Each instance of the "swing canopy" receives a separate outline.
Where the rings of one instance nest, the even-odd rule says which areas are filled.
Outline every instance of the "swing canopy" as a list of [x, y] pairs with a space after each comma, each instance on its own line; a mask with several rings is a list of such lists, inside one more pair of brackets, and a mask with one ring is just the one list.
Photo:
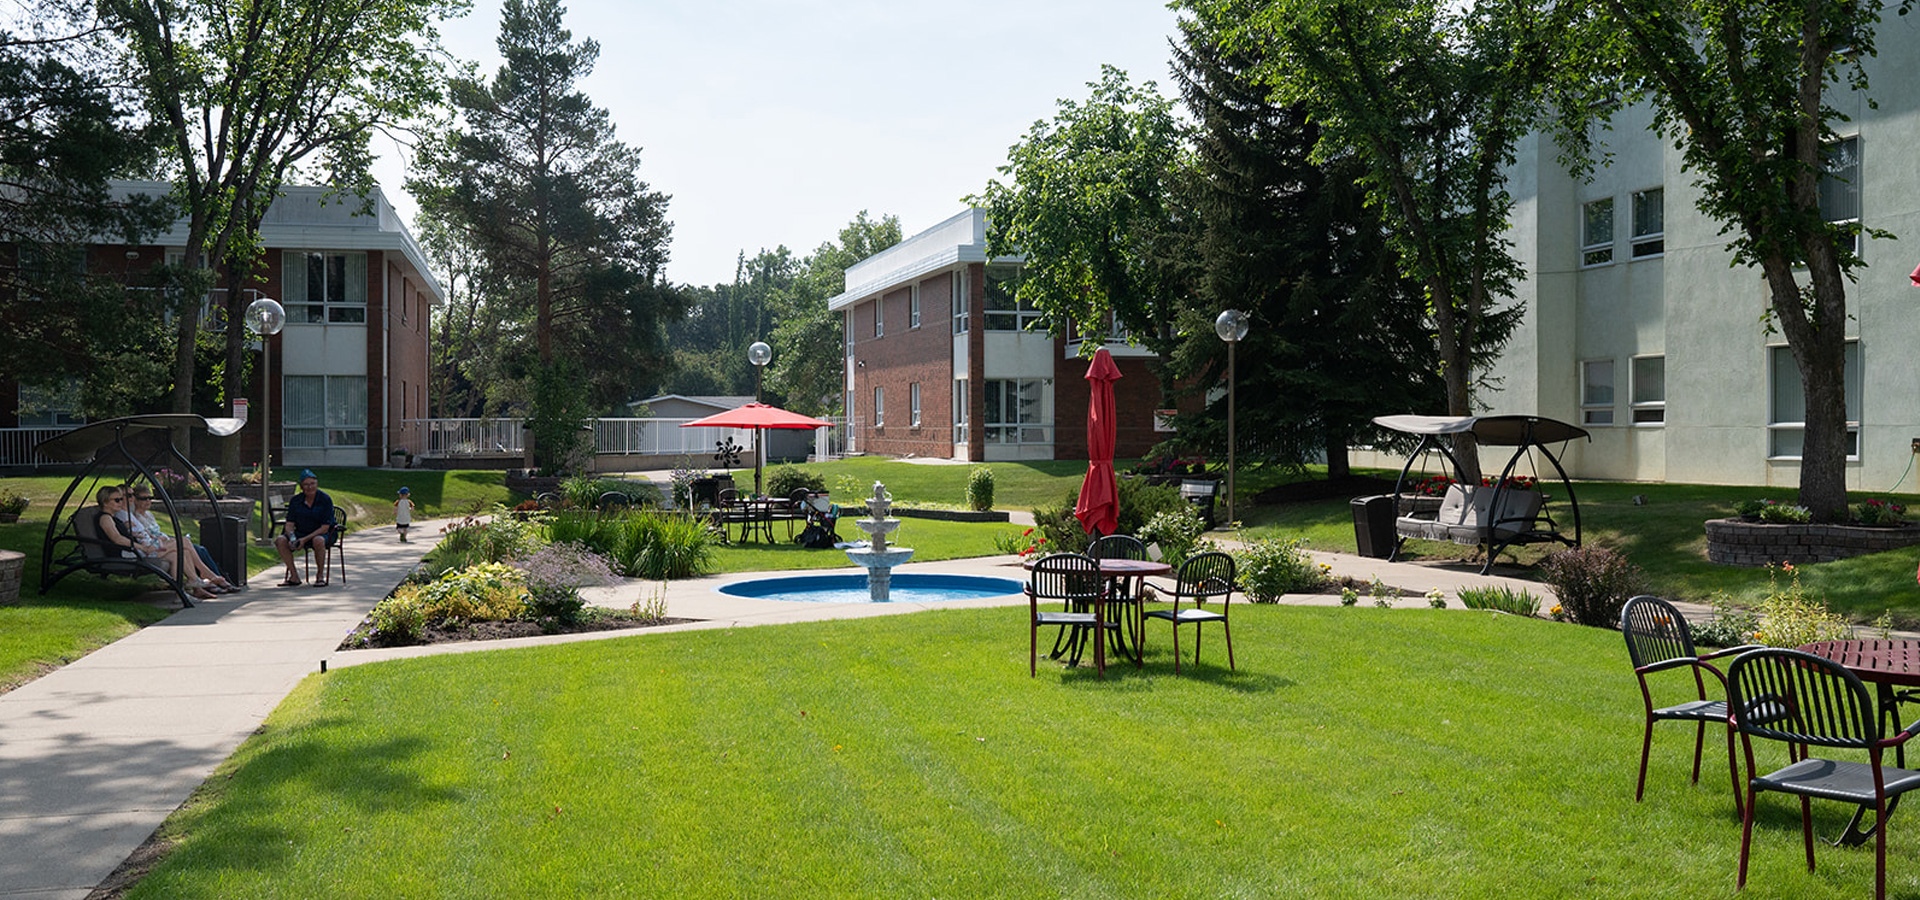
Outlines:
[[[1395, 487], [1394, 498], [1406, 498], [1407, 478], [1416, 460], [1435, 450], [1451, 463], [1453, 483], [1437, 510], [1405, 511], [1395, 519], [1396, 542], [1392, 559], [1408, 537], [1481, 545], [1487, 553], [1481, 573], [1487, 574], [1499, 552], [1513, 545], [1550, 542], [1578, 548], [1582, 540], [1581, 517], [1573, 486], [1551, 445], [1563, 445], [1575, 439], [1590, 439], [1589, 433], [1579, 426], [1553, 419], [1526, 415], [1470, 416], [1389, 415], [1372, 419], [1382, 428], [1422, 436], [1418, 448], [1408, 456]], [[1558, 475], [1561, 489], [1571, 515], [1571, 535], [1567, 534], [1544, 506], [1547, 498], [1536, 490], [1513, 483], [1514, 472], [1523, 459], [1531, 460], [1535, 453], [1547, 460]], [[1481, 485], [1465, 484], [1464, 470], [1442, 437], [1471, 433], [1478, 445], [1516, 448], [1495, 477], [1491, 472]]]

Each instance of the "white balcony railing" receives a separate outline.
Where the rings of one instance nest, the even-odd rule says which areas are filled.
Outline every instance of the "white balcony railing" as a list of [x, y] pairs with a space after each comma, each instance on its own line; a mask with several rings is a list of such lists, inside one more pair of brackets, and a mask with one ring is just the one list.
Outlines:
[[74, 426], [37, 428], [0, 428], [0, 466], [29, 466], [50, 465], [55, 461], [39, 457], [33, 451], [34, 445], [72, 430]]

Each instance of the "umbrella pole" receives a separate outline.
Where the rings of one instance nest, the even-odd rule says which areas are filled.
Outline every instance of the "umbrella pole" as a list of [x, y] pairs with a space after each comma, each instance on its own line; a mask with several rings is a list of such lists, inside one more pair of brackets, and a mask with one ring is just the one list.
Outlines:
[[764, 463], [764, 450], [763, 429], [756, 426], [755, 431], [756, 470], [755, 477], [755, 497], [763, 496], [762, 485], [762, 475]]

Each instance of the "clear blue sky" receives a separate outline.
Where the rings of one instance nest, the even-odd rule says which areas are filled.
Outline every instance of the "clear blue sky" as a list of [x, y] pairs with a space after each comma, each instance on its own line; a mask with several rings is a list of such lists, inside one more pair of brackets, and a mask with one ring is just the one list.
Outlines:
[[[1058, 98], [1084, 99], [1103, 62], [1123, 68], [1135, 82], [1153, 80], [1171, 96], [1168, 43], [1177, 19], [1159, 0], [984, 0], [932, 3], [916, 0], [574, 0], [565, 20], [577, 39], [590, 36], [602, 45], [598, 68], [582, 87], [615, 121], [621, 141], [643, 148], [641, 178], [669, 195], [674, 236], [667, 276], [675, 282], [705, 285], [733, 280], [735, 254], [784, 245], [802, 255], [831, 238], [859, 211], [897, 215], [910, 235], [963, 209], [961, 198], [982, 188], [1035, 119], [1052, 118]], [[470, 16], [444, 26], [444, 45], [458, 58], [478, 61], [489, 78], [497, 69], [498, 0], [477, 0]], [[375, 176], [410, 221], [414, 205], [403, 193], [399, 148], [390, 146]]]

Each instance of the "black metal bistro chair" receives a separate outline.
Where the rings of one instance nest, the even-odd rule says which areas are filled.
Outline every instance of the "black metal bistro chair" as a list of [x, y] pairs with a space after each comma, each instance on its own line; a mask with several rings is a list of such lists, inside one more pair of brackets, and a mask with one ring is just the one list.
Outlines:
[[[1231, 670], [1236, 668], [1231, 640], [1229, 609], [1236, 578], [1236, 567], [1232, 557], [1223, 552], [1204, 552], [1190, 557], [1179, 566], [1176, 572], [1176, 584], [1171, 588], [1163, 588], [1162, 593], [1174, 602], [1172, 609], [1156, 609], [1145, 612], [1143, 618], [1169, 621], [1174, 627], [1175, 672], [1180, 672], [1180, 637], [1181, 625], [1194, 625], [1195, 664], [1199, 660], [1201, 625], [1212, 622], [1220, 622], [1226, 640]], [[1191, 602], [1191, 606], [1182, 609], [1182, 601]], [[1205, 605], [1217, 600], [1217, 606], [1209, 608]]]
[[[1885, 900], [1886, 819], [1896, 798], [1920, 786], [1920, 772], [1884, 765], [1885, 750], [1901, 748], [1920, 726], [1920, 721], [1889, 737], [1873, 698], [1858, 676], [1832, 660], [1795, 650], [1770, 648], [1749, 651], [1733, 661], [1728, 674], [1732, 720], [1739, 733], [1744, 757], [1749, 773], [1737, 884], [1744, 888], [1758, 793], [1770, 790], [1801, 797], [1803, 840], [1809, 872], [1814, 870], [1814, 843], [1810, 799], [1819, 798], [1873, 808], [1875, 812], [1876, 900]], [[1806, 750], [1806, 756], [1764, 776], [1754, 768], [1753, 739], [1780, 741]], [[1811, 755], [1814, 748], [1865, 751], [1868, 762], [1840, 761]]]
[[[1143, 577], [1121, 577], [1108, 579], [1106, 601], [1109, 607], [1118, 607], [1116, 615], [1126, 631], [1131, 633], [1132, 655], [1138, 660], [1142, 654], [1142, 633], [1144, 629]], [[1115, 534], [1097, 538], [1089, 547], [1088, 555], [1098, 560], [1106, 559], [1150, 560], [1146, 545], [1135, 536]], [[1117, 649], [1123, 649], [1128, 635], [1116, 630]]]
[[[1030, 677], [1037, 673], [1037, 637], [1040, 627], [1060, 626], [1077, 632], [1069, 641], [1076, 649], [1068, 664], [1077, 664], [1080, 646], [1086, 631], [1091, 630], [1096, 669], [1104, 678], [1105, 658], [1105, 639], [1097, 632], [1118, 627], [1118, 623], [1106, 618], [1103, 600], [1104, 587], [1096, 559], [1080, 554], [1063, 553], [1049, 555], [1033, 563], [1026, 588], [1029, 601]], [[1043, 604], [1057, 603], [1060, 609], [1042, 609]]]
[[[1702, 656], [1694, 648], [1687, 621], [1670, 602], [1643, 594], [1630, 599], [1622, 609], [1620, 626], [1642, 695], [1645, 715], [1642, 747], [1635, 797], [1637, 803], [1643, 796], [1654, 724], [1660, 721], [1693, 722], [1696, 726], [1696, 741], [1692, 774], [1693, 784], [1699, 781], [1705, 729], [1711, 724], [1726, 727], [1727, 756], [1737, 813], [1743, 809], [1740, 782], [1740, 772], [1735, 753], [1735, 734], [1728, 718], [1726, 677], [1708, 661], [1756, 649], [1752, 644], [1726, 649]], [[1694, 698], [1670, 705], [1655, 707], [1654, 684], [1674, 680], [1648, 677], [1661, 672], [1685, 670], [1693, 675]], [[1716, 687], [1710, 696], [1704, 674], [1712, 675]]]

